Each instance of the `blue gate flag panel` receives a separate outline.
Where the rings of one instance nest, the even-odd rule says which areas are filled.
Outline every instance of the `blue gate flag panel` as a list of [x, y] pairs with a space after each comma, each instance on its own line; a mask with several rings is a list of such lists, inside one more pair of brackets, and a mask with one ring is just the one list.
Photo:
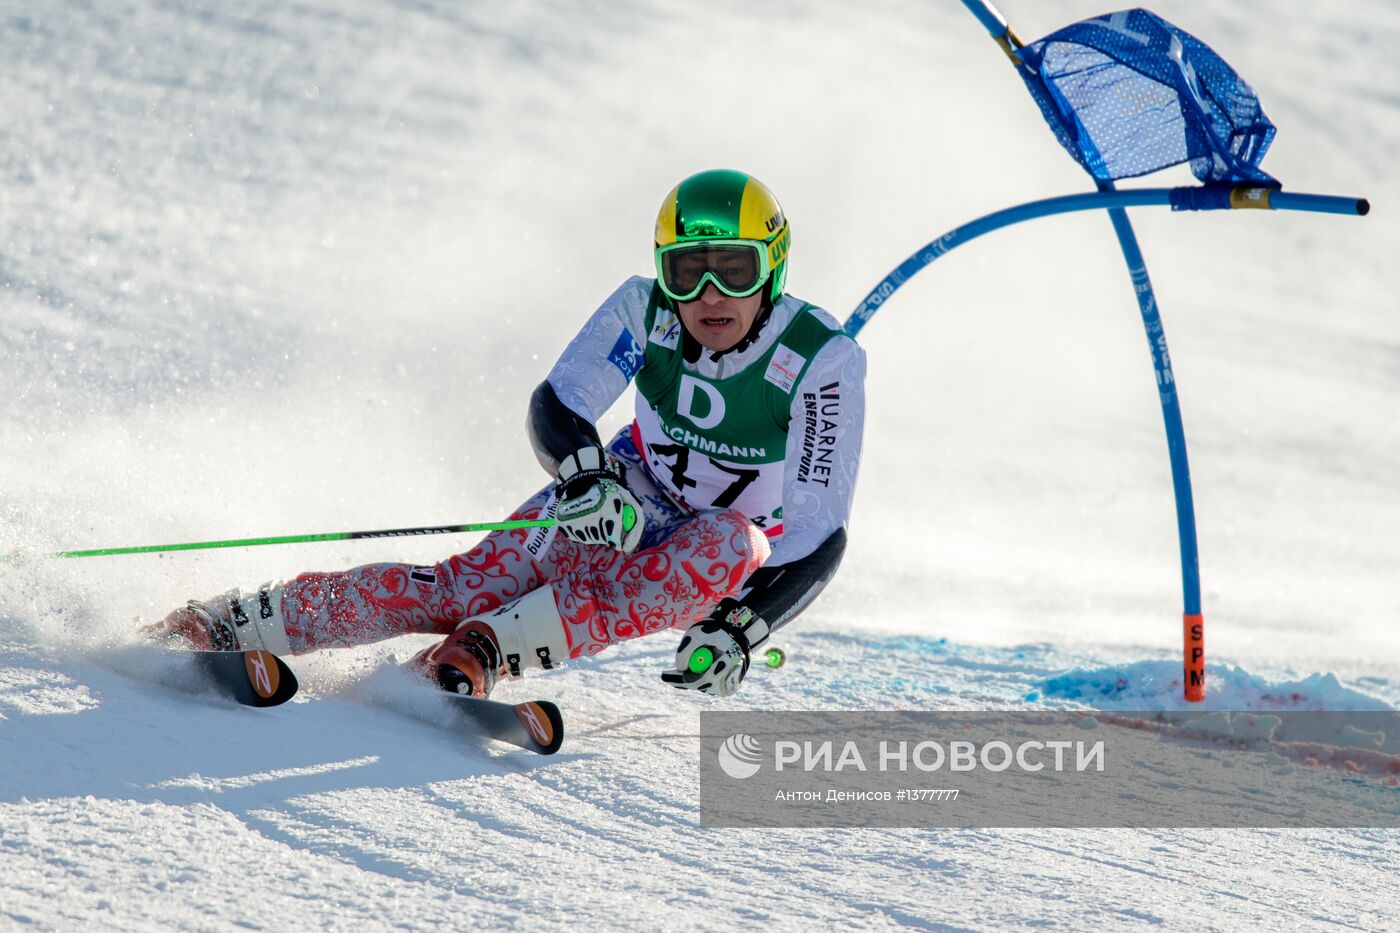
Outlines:
[[1145, 9], [1131, 9], [1069, 25], [1017, 51], [1027, 68], [1018, 69], [1062, 145], [1097, 180], [1106, 181], [1139, 176], [1187, 161], [1201, 182], [1276, 184], [1258, 165], [1276, 132], [1252, 88], [1207, 45]]

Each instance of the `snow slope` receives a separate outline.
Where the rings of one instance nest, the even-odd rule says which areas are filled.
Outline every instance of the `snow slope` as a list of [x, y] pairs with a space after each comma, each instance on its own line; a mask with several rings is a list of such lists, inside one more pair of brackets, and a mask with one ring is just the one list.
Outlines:
[[[795, 229], [791, 291], [844, 315], [888, 268], [948, 228], [1010, 203], [1087, 188], [996, 51], [958, 3], [770, 4], [339, 2], [220, 4], [133, 1], [6, 6], [0, 75], [0, 552], [478, 520], [502, 514], [543, 480], [521, 435], [524, 401], [582, 318], [625, 275], [646, 271], [655, 203], [684, 173], [721, 164], [750, 169], [779, 192]], [[1174, 707], [1180, 600], [1167, 460], [1147, 355], [1122, 262], [1105, 218], [1075, 215], [1017, 227], [957, 251], [904, 288], [861, 335], [872, 361], [867, 453], [847, 563], [828, 593], [783, 637], [793, 662], [716, 703], [663, 691], [655, 676], [675, 647], [663, 635], [502, 692], [554, 698], [570, 720], [565, 749], [551, 761], [468, 743], [355, 698], [354, 679], [418, 641], [295, 660], [305, 700], [272, 712], [230, 709], [111, 673], [133, 619], [230, 586], [376, 559], [431, 561], [466, 539], [420, 539], [0, 567], [0, 928], [419, 927], [479, 918], [504, 925], [711, 928], [739, 924], [955, 927], [1119, 924], [1395, 927], [1395, 831], [706, 831], [697, 826], [697, 709]], [[1396, 317], [1400, 123], [1400, 9], [1384, 4], [1159, 2], [1152, 9], [1207, 40], [1252, 81], [1281, 132], [1264, 164], [1292, 190], [1369, 196], [1372, 216], [1134, 214], [1161, 302], [1186, 416], [1200, 532], [1213, 708], [1251, 708], [1283, 695], [1300, 707], [1382, 708], [1400, 705], [1400, 320]], [[1004, 12], [1027, 39], [1105, 7], [1007, 2]]]

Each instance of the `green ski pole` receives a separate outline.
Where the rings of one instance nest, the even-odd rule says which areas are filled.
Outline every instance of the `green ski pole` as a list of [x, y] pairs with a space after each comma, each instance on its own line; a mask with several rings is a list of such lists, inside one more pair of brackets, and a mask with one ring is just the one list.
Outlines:
[[[467, 533], [555, 526], [555, 519], [544, 518], [379, 530], [262, 537], [168, 544], [58, 551], [37, 556], [48, 559], [65, 559], [134, 554], [302, 543], [402, 537], [441, 534]], [[0, 562], [18, 564], [22, 556], [18, 551], [7, 555], [0, 555]]]

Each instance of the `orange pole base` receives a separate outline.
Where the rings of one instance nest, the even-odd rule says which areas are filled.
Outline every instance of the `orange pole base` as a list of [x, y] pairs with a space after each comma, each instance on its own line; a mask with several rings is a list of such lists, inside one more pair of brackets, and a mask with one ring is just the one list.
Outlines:
[[1204, 629], [1203, 615], [1184, 615], [1183, 634], [1184, 657], [1183, 680], [1185, 699], [1189, 702], [1203, 702], [1206, 695], [1205, 680]]

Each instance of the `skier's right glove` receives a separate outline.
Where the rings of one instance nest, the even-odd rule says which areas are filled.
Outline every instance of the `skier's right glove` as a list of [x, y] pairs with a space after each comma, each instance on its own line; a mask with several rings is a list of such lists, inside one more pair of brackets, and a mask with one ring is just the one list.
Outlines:
[[679, 689], [689, 689], [720, 697], [734, 694], [750, 667], [750, 653], [768, 638], [771, 631], [767, 621], [732, 598], [725, 598], [708, 618], [690, 626], [679, 644], [675, 661], [675, 670], [662, 672], [661, 680]]
[[586, 544], [602, 544], [629, 554], [638, 546], [644, 529], [644, 515], [639, 503], [626, 486], [624, 468], [617, 458], [603, 448], [591, 446], [572, 453], [559, 464], [556, 489], [558, 530], [573, 540]]

